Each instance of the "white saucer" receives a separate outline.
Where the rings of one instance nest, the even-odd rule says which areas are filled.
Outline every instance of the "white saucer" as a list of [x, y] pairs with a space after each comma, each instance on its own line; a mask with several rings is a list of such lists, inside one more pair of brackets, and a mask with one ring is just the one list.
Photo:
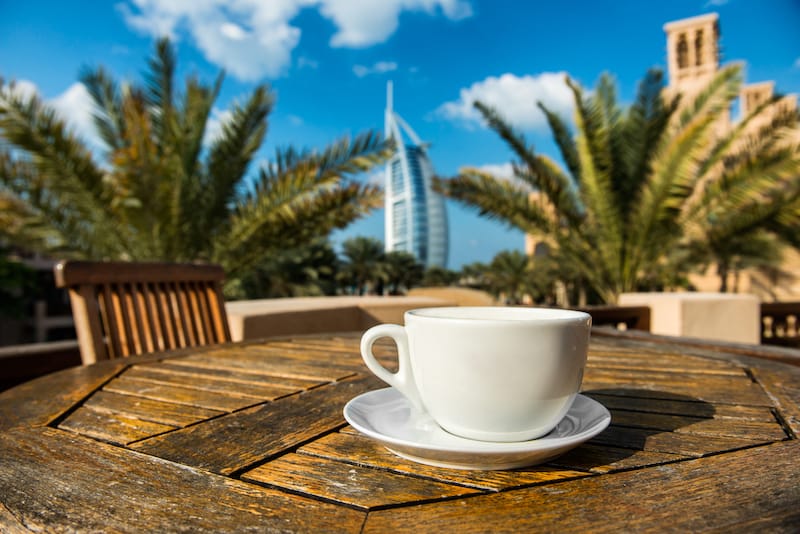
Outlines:
[[394, 453], [404, 458], [429, 465], [459, 469], [488, 470], [510, 469], [528, 466], [543, 462], [558, 456], [600, 433], [609, 425], [611, 418], [609, 411], [597, 401], [582, 395], [578, 395], [568, 413], [552, 432], [541, 438], [523, 442], [484, 442], [459, 437], [442, 430], [429, 415], [412, 408], [405, 397], [392, 387], [365, 393], [349, 401], [344, 409], [344, 416], [348, 423], [362, 433], [376, 440]]

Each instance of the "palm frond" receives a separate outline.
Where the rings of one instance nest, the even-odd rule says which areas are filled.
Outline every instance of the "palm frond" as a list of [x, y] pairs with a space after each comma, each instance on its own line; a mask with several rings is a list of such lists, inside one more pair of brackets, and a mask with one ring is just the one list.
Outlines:
[[172, 118], [174, 101], [174, 74], [176, 66], [176, 60], [174, 51], [167, 37], [163, 37], [157, 40], [154, 54], [148, 61], [149, 70], [145, 74], [146, 89], [145, 97], [152, 114], [152, 119], [155, 135], [162, 143], [166, 141]]
[[100, 137], [110, 152], [121, 149], [122, 140], [126, 137], [124, 117], [122, 111], [122, 99], [118, 86], [103, 67], [92, 70], [85, 68], [79, 78], [94, 102], [93, 123]]
[[546, 235], [556, 231], [559, 222], [553, 214], [548, 212], [544, 204], [532, 198], [532, 191], [506, 180], [498, 179], [491, 174], [478, 169], [466, 168], [455, 178], [435, 180], [435, 189], [448, 197], [461, 201], [478, 210], [480, 215], [500, 221], [534, 235]]
[[609, 139], [614, 121], [613, 108], [609, 108], [608, 99], [608, 90], [604, 91], [600, 99], [584, 100], [581, 88], [569, 79], [567, 84], [573, 92], [576, 107], [575, 118], [577, 133], [577, 149], [581, 169], [580, 186], [586, 211], [587, 222], [603, 244], [600, 251], [603, 257], [603, 263], [615, 272], [621, 271], [623, 242], [621, 215], [615, 201], [612, 176], [614, 159]]
[[[379, 205], [382, 199], [381, 189], [348, 180], [351, 175], [366, 170], [388, 158], [391, 153], [387, 144], [378, 134], [368, 132], [357, 136], [352, 140], [345, 138], [331, 145], [319, 155], [313, 152], [298, 152], [293, 149], [279, 151], [275, 164], [262, 168], [254, 190], [243, 195], [239, 199], [228, 231], [220, 241], [225, 249], [241, 251], [243, 260], [234, 259], [228, 263], [238, 269], [251, 264], [246, 251], [255, 241], [262, 249], [284, 247], [287, 242], [302, 242], [327, 233], [334, 228], [340, 228], [365, 214]], [[237, 254], [228, 253], [229, 257], [236, 258]]]
[[712, 132], [728, 109], [728, 104], [738, 93], [740, 77], [738, 68], [730, 67], [720, 71], [704, 89], [685, 104], [683, 109], [677, 112], [661, 136], [651, 161], [651, 170], [631, 217], [632, 239], [632, 250], [638, 251], [632, 260], [629, 276], [634, 276], [638, 266], [653, 260], [645, 255], [655, 253], [645, 243], [655, 238], [666, 239], [670, 236], [678, 236], [678, 222], [689, 198], [693, 195], [704, 177], [698, 173], [702, 163], [714, 149]]
[[202, 211], [208, 223], [205, 232], [220, 224], [222, 219], [227, 216], [229, 204], [235, 199], [237, 186], [243, 181], [254, 156], [265, 138], [267, 129], [267, 118], [272, 108], [274, 99], [266, 86], [259, 86], [253, 92], [247, 101], [242, 105], [235, 104], [230, 113], [230, 118], [222, 124], [220, 133], [210, 144], [207, 168], [208, 172], [201, 186]]
[[493, 109], [476, 100], [474, 105], [483, 116], [490, 128], [496, 131], [508, 144], [523, 164], [528, 168], [524, 173], [519, 166], [519, 177], [529, 183], [534, 189], [542, 192], [553, 206], [560, 216], [572, 222], [578, 222], [582, 217], [582, 209], [576, 194], [575, 182], [548, 159], [536, 154], [534, 148], [528, 145], [523, 135], [518, 132]]
[[569, 128], [563, 119], [544, 105], [541, 101], [536, 104], [545, 115], [557, 146], [566, 165], [568, 170], [572, 176], [580, 176], [580, 164], [574, 140]]

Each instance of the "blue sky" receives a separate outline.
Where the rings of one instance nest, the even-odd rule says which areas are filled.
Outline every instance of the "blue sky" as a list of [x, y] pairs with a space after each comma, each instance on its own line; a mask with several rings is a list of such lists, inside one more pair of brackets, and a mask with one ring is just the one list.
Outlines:
[[[557, 158], [556, 150], [534, 104], [538, 99], [569, 114], [569, 103], [562, 80], [565, 72], [585, 86], [592, 86], [602, 72], [614, 73], [622, 101], [632, 100], [637, 83], [649, 67], [666, 67], [664, 23], [713, 11], [720, 15], [722, 62], [745, 60], [747, 82], [775, 80], [778, 93], [800, 93], [800, 2], [796, 0], [646, 0], [541, 2], [501, 0], [217, 0], [38, 1], [0, 0], [0, 76], [35, 89], [64, 113], [78, 131], [88, 135], [88, 103], [76, 80], [82, 67], [104, 65], [120, 79], [140, 79], [156, 35], [171, 34], [178, 48], [180, 77], [195, 73], [210, 83], [221, 68], [228, 74], [212, 122], [221, 122], [230, 103], [245, 96], [258, 83], [269, 83], [278, 98], [261, 158], [269, 159], [277, 146], [320, 147], [340, 137], [372, 129], [382, 131], [387, 80], [394, 81], [394, 107], [431, 146], [429, 153], [439, 175], [454, 176], [462, 166], [501, 168], [512, 156], [500, 139], [474, 119], [469, 102], [476, 97], [495, 102], [541, 152]], [[523, 234], [482, 218], [470, 209], [448, 201], [450, 225], [450, 269], [476, 261], [488, 262], [500, 250], [523, 248]], [[335, 235], [337, 241], [357, 234], [383, 238], [382, 209]]]

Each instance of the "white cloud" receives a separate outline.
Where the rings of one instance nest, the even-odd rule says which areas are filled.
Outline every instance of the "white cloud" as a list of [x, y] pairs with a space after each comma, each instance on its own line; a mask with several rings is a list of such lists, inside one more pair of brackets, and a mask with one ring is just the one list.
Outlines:
[[500, 179], [511, 180], [514, 176], [512, 164], [510, 163], [494, 164], [486, 164], [476, 168], [481, 171], [486, 172]]
[[73, 133], [88, 143], [90, 148], [94, 150], [99, 149], [103, 144], [98, 134], [93, 121], [94, 104], [88, 92], [83, 84], [76, 82], [69, 86], [64, 92], [49, 100], [44, 100], [36, 84], [27, 80], [14, 81], [10, 88], [12, 92], [26, 100], [35, 97], [39, 97], [56, 112], [57, 116], [65, 122], [68, 129]]
[[497, 110], [500, 115], [517, 127], [524, 129], [538, 129], [546, 126], [546, 118], [536, 104], [541, 100], [551, 111], [570, 117], [574, 106], [572, 93], [565, 82], [565, 73], [543, 73], [537, 76], [518, 76], [507, 73], [497, 77], [489, 77], [460, 90], [459, 99], [442, 104], [436, 111], [439, 116], [470, 125], [483, 123], [481, 113], [473, 107], [474, 101], [479, 101]]
[[246, 39], [249, 37], [249, 33], [240, 26], [236, 24], [228, 22], [226, 22], [220, 25], [220, 31], [224, 37], [236, 41], [241, 41]]
[[507, 163], [493, 164], [485, 164], [475, 168], [480, 171], [488, 173], [492, 175], [499, 180], [509, 182], [525, 189], [530, 189], [530, 185], [525, 181], [520, 179], [515, 175], [512, 163], [506, 162]]
[[11, 95], [15, 95], [25, 100], [28, 100], [33, 97], [39, 95], [37, 86], [34, 83], [27, 80], [12, 81], [8, 86], [3, 87], [3, 93]]
[[354, 74], [359, 77], [363, 77], [372, 74], [379, 74], [393, 71], [397, 69], [397, 63], [386, 61], [380, 61], [369, 67], [361, 65], [354, 65], [353, 70]]
[[719, 7], [724, 6], [724, 5], [728, 4], [729, 0], [708, 0], [704, 5], [704, 7], [712, 7], [710, 6]]
[[797, 68], [800, 68], [800, 57], [798, 57], [795, 61], [793, 65]]
[[309, 58], [305, 56], [300, 56], [297, 61], [297, 66], [300, 68], [305, 68], [305, 67], [313, 69], [317, 69], [319, 66], [319, 62], [313, 59]]
[[452, 20], [459, 20], [473, 15], [471, 5], [463, 0], [381, 0], [373, 1], [353, 0], [321, 0], [320, 11], [323, 16], [334, 21], [338, 30], [329, 43], [335, 47], [364, 47], [383, 42], [391, 36], [397, 28], [400, 12], [405, 11], [422, 11], [433, 16], [439, 8], [444, 16]]
[[361, 0], [206, 0], [180, 1], [176, 0], [129, 0], [116, 6], [129, 26], [143, 33], [158, 36], [168, 35], [174, 40], [188, 33], [208, 60], [224, 68], [241, 80], [252, 81], [265, 77], [277, 77], [284, 73], [291, 61], [291, 54], [299, 42], [302, 30], [290, 24], [302, 9], [315, 8], [325, 17], [333, 21], [337, 29], [330, 42], [333, 47], [364, 47], [385, 41], [397, 28], [400, 14], [404, 11], [421, 11], [433, 16], [439, 13], [455, 21], [472, 15], [471, 5], [465, 0], [385, 0], [365, 2]]
[[232, 112], [228, 110], [222, 110], [216, 107], [213, 107], [209, 116], [204, 134], [203, 144], [207, 146], [209, 145], [219, 137], [222, 132], [223, 125], [232, 118]]
[[62, 93], [48, 102], [68, 124], [76, 134], [89, 144], [91, 148], [95, 149], [104, 146], [94, 125], [93, 116], [95, 107], [91, 97], [83, 84], [75, 82]]

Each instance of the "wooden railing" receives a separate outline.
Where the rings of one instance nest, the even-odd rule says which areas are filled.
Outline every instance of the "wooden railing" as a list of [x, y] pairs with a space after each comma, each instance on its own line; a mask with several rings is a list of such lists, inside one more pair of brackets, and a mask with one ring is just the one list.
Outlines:
[[651, 325], [651, 312], [649, 306], [613, 306], [599, 305], [597, 306], [589, 306], [578, 309], [592, 315], [592, 326], [612, 326], [618, 330], [640, 330], [649, 332]]
[[761, 304], [761, 344], [800, 348], [800, 302], [774, 302]]

